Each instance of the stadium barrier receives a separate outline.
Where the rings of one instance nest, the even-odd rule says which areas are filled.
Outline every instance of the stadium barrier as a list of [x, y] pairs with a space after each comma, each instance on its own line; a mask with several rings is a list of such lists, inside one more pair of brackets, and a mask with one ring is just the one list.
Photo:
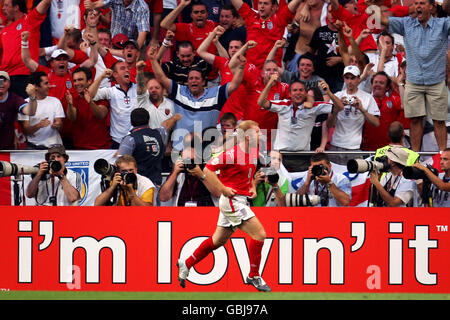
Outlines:
[[[122, 207], [43, 207], [3, 206], [0, 239], [2, 248], [0, 268], [0, 290], [111, 291], [180, 291], [175, 264], [178, 258], [190, 255], [198, 244], [213, 233], [218, 215], [218, 208]], [[450, 217], [446, 208], [297, 208], [253, 208], [265, 227], [267, 235], [263, 249], [260, 272], [273, 291], [314, 292], [450, 293], [450, 236], [449, 231]], [[226, 245], [216, 250], [190, 272], [185, 291], [254, 291], [252, 287], [245, 285], [244, 280], [249, 271], [248, 244], [249, 238], [238, 230]]]

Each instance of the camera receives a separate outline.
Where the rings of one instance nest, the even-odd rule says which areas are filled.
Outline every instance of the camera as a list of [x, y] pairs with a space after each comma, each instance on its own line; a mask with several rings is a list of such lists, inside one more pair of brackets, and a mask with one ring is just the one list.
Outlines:
[[279, 179], [279, 175], [274, 168], [270, 167], [263, 167], [262, 169], [261, 167], [261, 171], [268, 179], [269, 184], [273, 184], [277, 183]]
[[115, 173], [118, 172], [118, 171], [117, 167], [109, 163], [107, 160], [103, 159], [99, 159], [95, 161], [94, 165], [94, 169], [99, 175], [110, 177], [111, 179], [113, 178]]
[[187, 169], [192, 170], [196, 167], [196, 164], [194, 163], [185, 163], [184, 165], [184, 169], [187, 170]]
[[125, 172], [121, 172], [121, 177], [123, 181], [125, 181], [126, 184], [132, 184], [136, 183], [137, 179], [137, 178], [136, 174], [124, 171]]
[[316, 195], [301, 195], [294, 193], [286, 193], [285, 198], [286, 206], [289, 207], [310, 206], [314, 206], [318, 205], [321, 201], [321, 200], [320, 196]]
[[328, 169], [325, 165], [321, 164], [317, 164], [319, 165], [314, 165], [311, 169], [311, 171], [314, 177], [323, 176], [321, 175], [326, 175], [328, 171]]
[[54, 172], [59, 172], [62, 168], [62, 166], [60, 162], [55, 160], [50, 160], [49, 162], [48, 160], [48, 165], [49, 169], [50, 169]]
[[10, 163], [6, 161], [0, 161], [0, 177], [15, 176], [22, 174], [30, 174], [28, 175], [36, 174], [39, 170], [39, 168], [37, 167], [21, 165], [21, 164]]
[[[403, 168], [402, 173], [404, 178], [409, 179], [418, 180], [420, 179], [425, 180], [429, 180], [424, 171], [421, 170], [415, 167], [409, 166], [407, 166]], [[438, 170], [429, 165], [427, 165], [427, 168], [431, 171], [437, 176], [438, 174]]]
[[347, 104], [350, 105], [355, 105], [357, 101], [355, 98], [356, 97], [351, 97], [347, 98]]
[[383, 156], [376, 159], [378, 160], [374, 161], [359, 159], [352, 159], [347, 162], [347, 169], [349, 173], [359, 173], [370, 172], [376, 170], [380, 172], [386, 172], [389, 170], [390, 166], [388, 163], [387, 158], [386, 156]]

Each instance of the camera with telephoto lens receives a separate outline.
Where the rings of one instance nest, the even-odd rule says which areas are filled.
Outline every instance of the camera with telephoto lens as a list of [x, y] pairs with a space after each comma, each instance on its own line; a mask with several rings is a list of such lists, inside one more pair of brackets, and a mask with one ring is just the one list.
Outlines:
[[326, 175], [328, 171], [328, 169], [325, 165], [321, 164], [317, 164], [319, 165], [314, 165], [311, 169], [312, 174], [314, 177], [323, 176], [321, 175]]
[[102, 180], [111, 181], [114, 177], [114, 175], [119, 171], [121, 175], [122, 180], [127, 184], [133, 184], [137, 181], [137, 177], [136, 174], [127, 172], [126, 171], [120, 172], [119, 170], [115, 165], [110, 164], [107, 160], [103, 159], [99, 159], [95, 161], [94, 165], [94, 169], [98, 174], [102, 175]]
[[261, 171], [268, 179], [269, 184], [273, 184], [277, 183], [279, 179], [279, 175], [274, 168], [270, 167], [263, 167], [262, 169], [261, 167]]
[[[418, 180], [420, 179], [425, 180], [429, 180], [425, 172], [415, 167], [411, 166], [407, 166], [403, 168], [402, 173], [404, 178], [409, 179]], [[429, 165], [425, 166], [431, 171], [437, 176], [438, 176], [438, 170], [433, 167]]]
[[22, 165], [20, 164], [11, 163], [6, 161], [0, 161], [0, 177], [16, 176], [22, 174], [27, 175], [31, 175], [35, 174], [39, 171], [38, 167]]
[[359, 159], [352, 159], [347, 162], [347, 169], [349, 173], [359, 173], [370, 172], [375, 170], [379, 172], [388, 172], [390, 168], [390, 166], [387, 160], [387, 156], [378, 157], [375, 161]]
[[316, 195], [307, 195], [309, 194], [302, 195], [294, 193], [286, 193], [285, 198], [286, 206], [289, 207], [311, 206], [317, 206], [321, 201], [321, 200], [320, 196]]
[[126, 184], [135, 184], [137, 180], [137, 178], [136, 174], [125, 171], [124, 171], [120, 173], [121, 175], [122, 180], [125, 181]]

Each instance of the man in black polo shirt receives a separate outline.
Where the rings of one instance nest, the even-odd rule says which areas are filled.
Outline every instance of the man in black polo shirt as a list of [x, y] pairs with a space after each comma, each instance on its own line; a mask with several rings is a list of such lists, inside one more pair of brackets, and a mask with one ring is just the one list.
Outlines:
[[204, 75], [208, 75], [211, 70], [211, 66], [203, 59], [196, 55], [194, 47], [192, 43], [188, 41], [183, 41], [178, 43], [177, 42], [177, 47], [176, 56], [173, 60], [163, 63], [161, 66], [163, 70], [167, 77], [173, 80], [180, 85], [187, 85], [188, 73], [193, 68], [198, 68], [202, 71]]

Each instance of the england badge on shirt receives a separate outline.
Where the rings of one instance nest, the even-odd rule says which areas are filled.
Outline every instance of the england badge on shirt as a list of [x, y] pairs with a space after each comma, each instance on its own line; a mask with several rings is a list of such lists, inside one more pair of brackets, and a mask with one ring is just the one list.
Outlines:
[[267, 21], [267, 27], [269, 30], [273, 29], [273, 24], [270, 20], [268, 23]]
[[128, 96], [125, 96], [124, 100], [125, 104], [128, 104], [126, 105], [130, 104], [131, 100]]
[[19, 23], [16, 28], [16, 30], [20, 31], [22, 29], [22, 25], [23, 24]]
[[66, 83], [66, 87], [67, 89], [71, 89], [72, 87], [72, 82], [69, 80], [67, 80]]

